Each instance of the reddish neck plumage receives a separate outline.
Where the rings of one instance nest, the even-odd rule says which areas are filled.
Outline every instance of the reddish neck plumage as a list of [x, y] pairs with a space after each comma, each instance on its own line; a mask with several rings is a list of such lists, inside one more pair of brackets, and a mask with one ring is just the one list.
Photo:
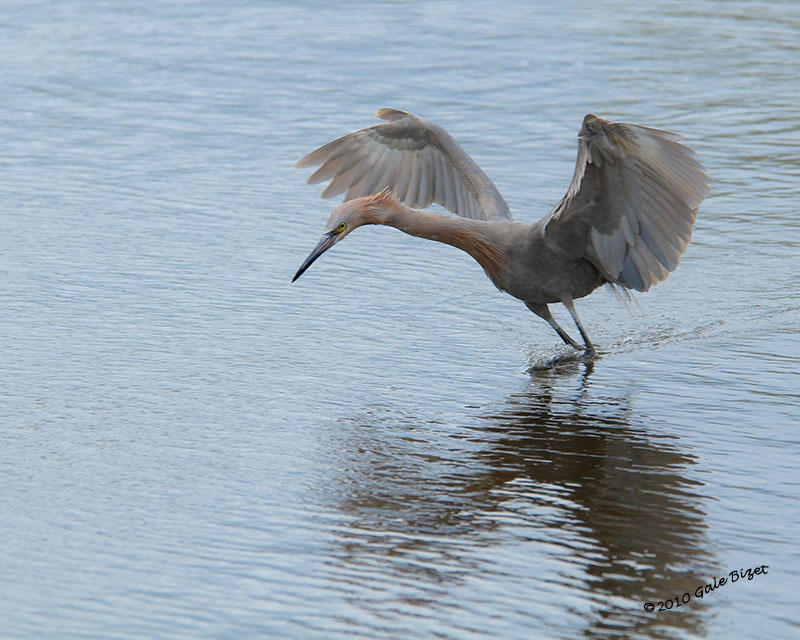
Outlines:
[[363, 198], [364, 224], [378, 224], [392, 226], [408, 234], [452, 245], [471, 255], [484, 269], [489, 277], [500, 287], [508, 270], [508, 258], [502, 249], [482, 232], [487, 222], [424, 212], [410, 208], [399, 201], [390, 191], [385, 190], [377, 194]]

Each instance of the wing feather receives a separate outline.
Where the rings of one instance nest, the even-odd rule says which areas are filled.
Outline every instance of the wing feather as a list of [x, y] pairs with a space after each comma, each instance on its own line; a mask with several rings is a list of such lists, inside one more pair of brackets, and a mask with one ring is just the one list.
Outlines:
[[418, 201], [419, 197], [420, 181], [420, 163], [413, 160], [413, 158], [407, 158], [405, 161], [409, 170], [409, 173], [407, 189], [402, 201], [407, 202], [410, 207], [415, 208], [419, 207]]
[[457, 203], [455, 197], [455, 187], [453, 178], [450, 172], [450, 167], [443, 156], [439, 155], [437, 158], [437, 184], [440, 188], [441, 201], [444, 207], [450, 210], [457, 210]]
[[366, 186], [370, 176], [376, 167], [380, 165], [384, 157], [390, 153], [389, 147], [375, 147], [369, 149], [367, 154], [363, 161], [356, 165], [356, 170], [350, 183], [346, 198], [348, 200], [368, 194]]
[[389, 122], [348, 134], [313, 151], [300, 160], [295, 166], [302, 167], [321, 165], [307, 180], [311, 183], [333, 180], [323, 192], [323, 197], [330, 197], [346, 191], [346, 200], [375, 193], [388, 186], [402, 202], [411, 207], [426, 207], [435, 202], [461, 216], [487, 220], [495, 218], [512, 220], [509, 208], [494, 184], [459, 144], [442, 128], [407, 112], [391, 109], [382, 109], [375, 115]]
[[572, 182], [563, 199], [543, 220], [546, 238], [565, 251], [590, 260], [608, 281], [629, 288], [644, 291], [667, 277], [676, 267], [689, 242], [699, 206], [708, 193], [708, 180], [692, 151], [681, 143], [677, 134], [641, 126], [606, 121], [590, 114], [586, 116], [579, 137], [578, 156]]
[[327, 180], [347, 171], [359, 162], [363, 160], [366, 153], [362, 150], [352, 145], [342, 145], [344, 146], [334, 151], [336, 155], [332, 156], [329, 162], [327, 162], [311, 175], [307, 180], [309, 184], [313, 184]]
[[349, 185], [353, 183], [353, 179], [354, 175], [358, 169], [358, 165], [355, 165], [335, 176], [322, 193], [322, 197], [327, 198], [337, 195], [348, 189]]
[[398, 153], [394, 150], [390, 148], [382, 156], [382, 162], [376, 163], [368, 175], [365, 182], [362, 195], [367, 195], [380, 192], [389, 185], [390, 180], [389, 178], [395, 165], [393, 160]]
[[433, 179], [433, 201], [447, 207], [447, 187], [442, 167], [443, 159], [440, 154], [433, 155], [433, 169], [432, 173]]
[[422, 208], [428, 207], [433, 201], [433, 182], [434, 176], [433, 172], [429, 170], [421, 163], [419, 163], [418, 172], [419, 170], [419, 193], [416, 206]]
[[462, 183], [455, 181], [455, 196], [458, 210], [463, 212], [462, 215], [468, 218], [472, 218], [471, 207], [469, 203]]
[[412, 169], [411, 165], [402, 158], [401, 158], [396, 168], [395, 168], [393, 181], [396, 186], [394, 190], [398, 198], [402, 198], [403, 202], [407, 200], [411, 170]]

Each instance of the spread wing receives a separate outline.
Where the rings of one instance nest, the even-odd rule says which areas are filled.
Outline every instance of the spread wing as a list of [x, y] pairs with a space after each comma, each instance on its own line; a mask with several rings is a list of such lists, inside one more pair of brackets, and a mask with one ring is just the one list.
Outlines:
[[391, 109], [380, 109], [375, 116], [390, 122], [354, 132], [325, 145], [305, 156], [294, 166], [299, 167], [323, 165], [306, 180], [312, 183], [333, 179], [321, 195], [326, 199], [346, 191], [346, 200], [377, 193], [387, 187], [406, 205], [413, 208], [426, 208], [434, 201], [462, 217], [488, 220], [492, 218], [512, 219], [509, 208], [494, 184], [458, 143], [440, 126], [425, 121], [412, 113]]
[[679, 143], [677, 134], [636, 125], [610, 122], [590, 114], [586, 116], [579, 134], [579, 149], [573, 180], [565, 196], [544, 220], [546, 238], [567, 252], [584, 257], [593, 263], [609, 282], [644, 292], [667, 277], [676, 267], [690, 240], [698, 208], [708, 193], [707, 177], [690, 149]]

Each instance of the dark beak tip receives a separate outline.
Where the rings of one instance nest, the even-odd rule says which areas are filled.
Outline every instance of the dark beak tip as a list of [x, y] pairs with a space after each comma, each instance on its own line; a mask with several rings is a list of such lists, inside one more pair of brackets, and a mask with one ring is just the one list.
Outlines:
[[326, 250], [332, 246], [334, 242], [332, 234], [325, 234], [300, 267], [292, 279], [292, 283], [296, 281]]
[[310, 265], [306, 264], [305, 264], [296, 272], [291, 281], [292, 283], [296, 282], [299, 278], [306, 270]]

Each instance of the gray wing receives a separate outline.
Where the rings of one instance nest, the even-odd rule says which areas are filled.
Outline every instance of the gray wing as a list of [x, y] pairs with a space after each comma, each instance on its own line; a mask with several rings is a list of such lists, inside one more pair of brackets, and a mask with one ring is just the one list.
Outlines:
[[387, 187], [406, 205], [413, 208], [426, 208], [434, 201], [462, 217], [488, 220], [492, 218], [512, 219], [509, 208], [494, 184], [458, 143], [442, 128], [407, 112], [391, 109], [380, 109], [375, 116], [390, 122], [354, 132], [315, 150], [296, 163], [296, 167], [323, 165], [306, 180], [312, 183], [333, 179], [321, 195], [326, 199], [346, 191], [346, 200], [376, 193]]
[[645, 291], [668, 276], [676, 267], [690, 240], [698, 208], [708, 193], [707, 177], [690, 149], [679, 143], [677, 134], [636, 125], [610, 122], [590, 114], [585, 117], [579, 136], [579, 151], [573, 180], [564, 198], [544, 220], [546, 239], [566, 252], [586, 257], [609, 282], [640, 291]]

